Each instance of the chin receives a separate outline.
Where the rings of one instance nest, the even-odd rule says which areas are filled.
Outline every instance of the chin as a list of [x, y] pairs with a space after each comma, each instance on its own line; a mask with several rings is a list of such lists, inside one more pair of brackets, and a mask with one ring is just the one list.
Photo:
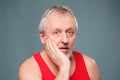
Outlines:
[[72, 56], [72, 53], [68, 53], [66, 56], [69, 58], [73, 57]]
[[72, 52], [66, 52], [68, 53], [63, 53], [69, 58], [73, 57], [72, 56]]

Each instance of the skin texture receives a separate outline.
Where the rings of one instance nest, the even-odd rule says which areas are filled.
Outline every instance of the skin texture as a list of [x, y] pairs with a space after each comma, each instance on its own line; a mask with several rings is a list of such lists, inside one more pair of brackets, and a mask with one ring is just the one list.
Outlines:
[[[44, 45], [44, 49], [40, 52], [43, 59], [46, 63], [52, 72], [56, 77], [56, 79], [54, 80], [69, 80], [70, 77], [73, 73], [75, 69], [75, 60], [73, 55], [72, 52], [74, 48], [76, 39], [76, 30], [75, 23], [72, 16], [69, 14], [60, 15], [56, 13], [57, 14], [51, 14], [48, 18], [46, 24], [46, 29], [44, 33], [40, 33], [40, 39], [43, 45]], [[40, 73], [39, 68], [33, 57], [31, 57], [25, 61], [20, 67], [18, 76], [18, 80], [42, 80], [41, 71]], [[98, 68], [94, 60], [91, 58], [83, 54], [82, 54], [84, 58], [88, 73], [91, 79], [92, 80], [100, 80], [100, 76]]]
[[[67, 14], [63, 16], [59, 15], [56, 18], [54, 15], [50, 15], [48, 18], [47, 24], [46, 33], [45, 35], [41, 33], [42, 37], [40, 38], [44, 41], [42, 41], [45, 46], [45, 50], [48, 55], [52, 61], [59, 70], [59, 71], [56, 77], [56, 80], [69, 80], [70, 72], [71, 71], [70, 68], [70, 62], [69, 58], [73, 58], [72, 55], [73, 57], [72, 53], [75, 42], [76, 34], [75, 30], [75, 26], [74, 21], [71, 15]], [[50, 29], [49, 27], [50, 25]]]

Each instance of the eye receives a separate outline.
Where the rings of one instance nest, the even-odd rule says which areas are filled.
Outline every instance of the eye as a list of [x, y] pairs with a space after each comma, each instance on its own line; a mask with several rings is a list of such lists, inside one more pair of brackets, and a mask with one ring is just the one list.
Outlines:
[[71, 37], [73, 36], [75, 32], [73, 31], [69, 31], [68, 30], [67, 35]]
[[55, 31], [57, 32], [53, 32], [53, 34], [59, 34], [59, 32]]
[[53, 34], [55, 36], [59, 36], [60, 34], [60, 32], [58, 31], [54, 31]]

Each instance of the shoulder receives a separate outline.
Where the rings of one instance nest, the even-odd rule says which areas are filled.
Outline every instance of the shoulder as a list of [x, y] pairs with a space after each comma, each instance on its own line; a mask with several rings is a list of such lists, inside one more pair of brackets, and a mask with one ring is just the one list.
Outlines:
[[18, 80], [40, 80], [40, 76], [41, 76], [40, 70], [33, 56], [29, 58], [21, 64], [18, 72]]
[[82, 54], [85, 62], [88, 73], [91, 79], [92, 80], [101, 80], [100, 77], [100, 73], [97, 65], [95, 61], [95, 60], [88, 56], [84, 54]]

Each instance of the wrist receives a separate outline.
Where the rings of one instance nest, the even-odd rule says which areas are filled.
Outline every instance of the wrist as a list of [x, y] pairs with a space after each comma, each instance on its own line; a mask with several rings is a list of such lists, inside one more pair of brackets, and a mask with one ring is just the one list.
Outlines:
[[60, 66], [62, 67], [60, 68], [55, 80], [69, 80], [70, 76], [70, 66], [66, 65], [62, 65], [64, 66]]
[[59, 72], [67, 75], [68, 74], [69, 76], [70, 72], [70, 63], [68, 63], [63, 65], [59, 68]]
[[62, 62], [59, 66], [59, 69], [61, 69], [64, 68], [62, 69], [69, 68], [71, 64], [69, 59], [67, 59], [63, 61]]

